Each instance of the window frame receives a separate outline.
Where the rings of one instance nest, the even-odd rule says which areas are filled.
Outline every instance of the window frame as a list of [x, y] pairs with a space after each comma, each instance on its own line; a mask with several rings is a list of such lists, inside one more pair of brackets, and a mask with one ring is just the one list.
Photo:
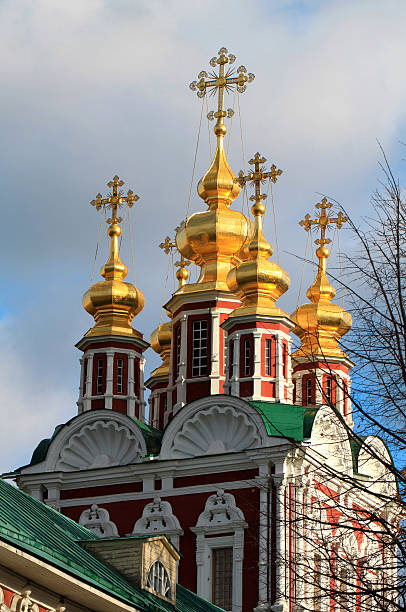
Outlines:
[[252, 354], [251, 347], [251, 340], [250, 336], [243, 337], [243, 377], [250, 377], [251, 375]]
[[103, 383], [104, 379], [104, 359], [101, 355], [97, 357], [96, 372], [96, 394], [98, 395], [102, 395], [104, 391], [103, 387], [104, 387]]
[[192, 320], [191, 331], [192, 340], [191, 347], [192, 345], [191, 358], [191, 378], [200, 378], [207, 375], [208, 365], [208, 352], [209, 330], [209, 323], [206, 317]]
[[[216, 605], [226, 610], [232, 610], [233, 596], [233, 573], [234, 565], [233, 552], [234, 554], [233, 546], [226, 546], [224, 547], [213, 547], [211, 553], [212, 560], [211, 565], [211, 582], [212, 596], [211, 601]], [[226, 590], [229, 590], [229, 602], [225, 598], [221, 599], [217, 599], [217, 595], [216, 591], [217, 587], [216, 575], [217, 563], [217, 556], [220, 551], [227, 551], [231, 558], [224, 565], [225, 569], [229, 568], [229, 572], [225, 571], [222, 572], [223, 576], [229, 576], [230, 580], [230, 584], [228, 588], [222, 588], [223, 595]], [[229, 604], [227, 608], [225, 604]]]
[[119, 357], [117, 358], [116, 373], [117, 378], [116, 381], [116, 388], [117, 394], [123, 394], [124, 392], [124, 359], [123, 357]]

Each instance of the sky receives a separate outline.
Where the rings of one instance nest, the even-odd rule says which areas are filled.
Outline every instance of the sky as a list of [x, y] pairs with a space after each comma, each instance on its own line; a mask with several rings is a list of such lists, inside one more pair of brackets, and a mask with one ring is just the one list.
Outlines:
[[[406, 139], [406, 80], [404, 76], [406, 5], [403, 1], [348, 0], [250, 0], [196, 1], [176, 0], [0, 0], [1, 145], [2, 258], [0, 308], [0, 378], [2, 426], [0, 430], [0, 473], [28, 462], [37, 443], [77, 412], [80, 352], [74, 346], [93, 323], [82, 307], [82, 296], [90, 284], [100, 222], [99, 214], [88, 204], [98, 192], [107, 193], [106, 183], [117, 173], [141, 198], [131, 211], [136, 283], [146, 297], [145, 309], [133, 322], [147, 340], [160, 319], [161, 305], [173, 289], [171, 274], [166, 295], [164, 290], [168, 259], [157, 245], [185, 217], [202, 105], [188, 86], [201, 70], [209, 70], [209, 60], [224, 45], [256, 78], [240, 98], [241, 126], [237, 112], [230, 130], [229, 161], [236, 174], [257, 150], [284, 171], [274, 190], [280, 263], [290, 274], [291, 288], [278, 304], [289, 313], [296, 309], [306, 237], [298, 222], [324, 194], [341, 203], [356, 221], [369, 213], [370, 197], [380, 178], [378, 140], [401, 178], [405, 175], [403, 143]], [[194, 186], [210, 165], [207, 121], [202, 122], [190, 207], [191, 212], [206, 209]], [[94, 275], [95, 281], [107, 256], [107, 238], [103, 228]], [[269, 205], [264, 227], [267, 238], [276, 247], [272, 214]], [[127, 280], [133, 281], [128, 235], [124, 232], [122, 258], [131, 270]], [[341, 249], [348, 250], [354, 246], [350, 233], [342, 230]], [[305, 268], [301, 302], [312, 273], [311, 266]], [[147, 372], [158, 364], [151, 349], [147, 353]], [[232, 206], [241, 210], [241, 197]], [[233, 106], [232, 95], [225, 104]]]

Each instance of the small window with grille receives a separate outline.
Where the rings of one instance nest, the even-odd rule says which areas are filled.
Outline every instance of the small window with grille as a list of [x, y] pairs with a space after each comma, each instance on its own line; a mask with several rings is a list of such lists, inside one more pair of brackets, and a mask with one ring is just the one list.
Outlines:
[[197, 320], [193, 321], [192, 334], [193, 349], [192, 356], [192, 376], [194, 377], [207, 375], [207, 355], [208, 333], [208, 324], [207, 320]]
[[168, 573], [165, 567], [161, 561], [157, 561], [152, 564], [149, 570], [147, 580], [147, 587], [154, 591], [158, 594], [169, 599], [172, 597], [171, 590], [171, 585]]
[[250, 376], [251, 374], [251, 345], [250, 338], [246, 338], [245, 337], [243, 346], [244, 352], [243, 351], [244, 363], [243, 372], [246, 377]]
[[118, 358], [117, 361], [117, 393], [123, 393], [123, 387], [124, 367], [124, 362], [123, 358]]
[[312, 403], [313, 389], [313, 385], [312, 380], [309, 376], [306, 381], [306, 397], [305, 395], [306, 401], [306, 405], [311, 405]]
[[327, 403], [331, 404], [332, 402], [332, 379], [331, 377], [327, 377], [326, 382], [326, 388], [325, 392], [326, 398]]
[[273, 375], [272, 368], [272, 348], [273, 340], [272, 338], [268, 338], [265, 342], [265, 373], [268, 377]]
[[97, 363], [97, 394], [102, 394], [103, 392], [103, 379], [104, 369], [103, 358], [98, 358]]
[[233, 547], [228, 547], [226, 548], [218, 548], [212, 550], [212, 602], [216, 605], [228, 611], [232, 611], [232, 585], [233, 563]]
[[175, 378], [177, 378], [179, 374], [179, 371], [181, 359], [181, 329], [179, 325], [176, 329], [175, 334]]

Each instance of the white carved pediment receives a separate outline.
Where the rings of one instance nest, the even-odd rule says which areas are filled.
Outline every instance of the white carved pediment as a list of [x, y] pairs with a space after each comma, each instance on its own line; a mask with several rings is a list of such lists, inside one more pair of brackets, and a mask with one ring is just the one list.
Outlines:
[[371, 482], [368, 486], [375, 493], [394, 497], [397, 493], [396, 480], [394, 475], [387, 466], [392, 464], [392, 459], [388, 450], [382, 440], [374, 436], [368, 436], [364, 441], [358, 455], [358, 472], [371, 477]]
[[340, 472], [351, 473], [352, 469], [352, 456], [350, 444], [347, 431], [334, 412], [330, 407], [326, 406], [319, 410], [315, 418], [312, 430], [311, 443], [311, 448], [321, 455], [325, 460], [327, 465]]
[[179, 545], [179, 536], [184, 534], [178, 519], [173, 513], [172, 507], [170, 503], [166, 501], [162, 501], [160, 497], [155, 497], [154, 500], [146, 505], [143, 510], [142, 517], [136, 521], [131, 535], [150, 535], [165, 534], [174, 544], [177, 548]]
[[243, 511], [237, 507], [235, 499], [233, 495], [229, 493], [225, 493], [221, 488], [217, 492], [209, 497], [206, 502], [204, 511], [200, 514], [195, 528], [212, 528], [230, 525], [237, 525], [246, 526]]
[[96, 504], [93, 504], [90, 509], [84, 510], [79, 519], [79, 524], [85, 527], [100, 537], [104, 538], [118, 536], [117, 528], [114, 522], [110, 520], [109, 512], [105, 509], [101, 508]]
[[197, 401], [183, 408], [170, 423], [164, 435], [161, 452], [161, 458], [182, 459], [191, 457], [235, 452], [262, 447], [265, 437], [260, 429], [264, 429], [262, 422], [255, 411], [244, 402], [236, 398], [224, 396], [220, 400], [219, 396], [212, 398], [206, 398]]
[[132, 464], [140, 461], [147, 452], [145, 441], [139, 427], [128, 416], [109, 410], [96, 410], [83, 413], [66, 424], [58, 433], [50, 445], [44, 465], [44, 471], [74, 471]]

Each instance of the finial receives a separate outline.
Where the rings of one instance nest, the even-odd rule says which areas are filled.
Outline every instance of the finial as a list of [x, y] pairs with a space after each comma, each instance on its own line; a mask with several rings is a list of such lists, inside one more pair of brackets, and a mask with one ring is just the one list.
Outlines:
[[[193, 81], [189, 86], [192, 91], [197, 91], [198, 98], [203, 98], [209, 90], [213, 96], [218, 90], [218, 103], [216, 112], [210, 111], [206, 117], [210, 120], [217, 119], [214, 131], [217, 136], [224, 136], [227, 132], [223, 119], [232, 117], [235, 112], [231, 109], [224, 110], [224, 91], [231, 92], [236, 88], [238, 93], [243, 93], [246, 89], [248, 83], [254, 81], [255, 75], [251, 73], [247, 73], [245, 66], [240, 66], [236, 70], [230, 66], [236, 61], [236, 57], [223, 47], [219, 51], [217, 57], [213, 57], [209, 63], [214, 68], [218, 68], [218, 74], [215, 69], [208, 74], [206, 71], [201, 71], [198, 76], [199, 81]], [[226, 64], [229, 64], [228, 70], [225, 69]]]
[[254, 171], [249, 172], [245, 177], [242, 170], [241, 170], [236, 181], [243, 187], [248, 182], [255, 187], [255, 192], [249, 199], [254, 203], [252, 207], [252, 213], [256, 216], [264, 214], [265, 208], [261, 201], [267, 198], [267, 194], [261, 194], [261, 185], [268, 179], [274, 183], [283, 172], [273, 164], [272, 165], [269, 171], [264, 171], [261, 167], [267, 160], [258, 151], [253, 158], [249, 160], [249, 164], [254, 165]]
[[132, 190], [128, 190], [126, 197], [123, 191], [118, 188], [124, 186], [124, 181], [120, 180], [116, 174], [112, 180], [107, 183], [107, 186], [113, 191], [105, 198], [99, 193], [94, 200], [91, 201], [91, 205], [96, 207], [97, 211], [102, 208], [111, 208], [112, 212], [112, 217], [106, 221], [111, 225], [123, 222], [121, 217], [117, 217], [118, 209], [126, 204], [130, 209], [135, 202], [139, 200], [139, 196], [134, 194]]
[[124, 186], [124, 181], [120, 180], [116, 174], [112, 180], [106, 184], [112, 191], [107, 197], [103, 198], [100, 192], [91, 203], [98, 211], [102, 208], [111, 209], [111, 217], [106, 221], [110, 226], [108, 230], [108, 234], [111, 239], [110, 257], [102, 269], [101, 273], [107, 280], [112, 279], [116, 279], [123, 280], [127, 274], [128, 270], [121, 261], [119, 255], [118, 238], [121, 234], [121, 229], [118, 224], [122, 222], [122, 218], [118, 216], [118, 209], [126, 204], [130, 209], [140, 196], [134, 194], [132, 190], [128, 190], [126, 197], [120, 187]]
[[331, 243], [330, 239], [326, 237], [326, 232], [334, 223], [339, 231], [348, 219], [340, 211], [335, 218], [326, 213], [332, 208], [332, 204], [328, 202], [326, 197], [323, 197], [320, 203], [315, 204], [316, 209], [320, 210], [320, 214], [313, 219], [310, 218], [310, 214], [306, 214], [305, 218], [299, 222], [299, 225], [304, 227], [305, 231], [309, 232], [314, 225], [320, 229], [320, 238], [315, 240], [315, 244], [319, 245], [316, 251], [316, 254], [319, 260], [319, 264], [318, 273], [314, 283], [309, 289], [307, 293], [308, 297], [314, 302], [321, 301], [329, 301], [335, 296], [335, 289], [328, 283], [327, 276], [327, 262], [330, 252], [326, 245]]
[[179, 283], [178, 287], [179, 289], [185, 285], [189, 277], [189, 272], [186, 267], [190, 265], [192, 263], [183, 257], [182, 257], [180, 261], [176, 262], [175, 261], [175, 266], [179, 268], [179, 269], [176, 273], [176, 279], [177, 277]]

